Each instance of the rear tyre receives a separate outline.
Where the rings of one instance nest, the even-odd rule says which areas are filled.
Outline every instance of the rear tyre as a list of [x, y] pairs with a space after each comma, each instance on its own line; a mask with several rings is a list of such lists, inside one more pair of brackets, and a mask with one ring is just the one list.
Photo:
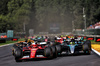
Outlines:
[[44, 56], [50, 58], [53, 56], [52, 49], [49, 47], [48, 47], [44, 49]]
[[57, 51], [55, 46], [51, 46], [51, 47], [53, 54], [53, 58], [57, 58]]

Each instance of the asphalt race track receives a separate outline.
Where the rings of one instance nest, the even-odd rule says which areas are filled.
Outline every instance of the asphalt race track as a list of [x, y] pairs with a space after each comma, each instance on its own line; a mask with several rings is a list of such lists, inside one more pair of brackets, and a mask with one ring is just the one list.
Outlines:
[[86, 55], [80, 54], [76, 56], [70, 55], [69, 56], [63, 55], [59, 57], [58, 57], [55, 59], [37, 59], [29, 60], [22, 62], [15, 62], [14, 57], [12, 55], [11, 48], [11, 44], [10, 46], [0, 47], [0, 66], [100, 66], [100, 57], [96, 55], [96, 54], [92, 52], [91, 55]]

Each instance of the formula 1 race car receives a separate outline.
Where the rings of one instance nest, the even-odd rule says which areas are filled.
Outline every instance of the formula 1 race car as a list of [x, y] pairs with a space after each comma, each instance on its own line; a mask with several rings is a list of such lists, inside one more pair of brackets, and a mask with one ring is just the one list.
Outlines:
[[91, 52], [91, 42], [89, 40], [85, 40], [75, 39], [69, 39], [65, 41], [63, 41], [60, 39], [58, 39], [58, 42], [56, 39], [56, 45], [57, 43], [59, 47], [56, 49], [60, 51], [57, 53], [61, 54], [62, 52], [66, 52], [68, 54], [77, 54], [81, 51], [82, 51], [86, 54], [90, 54]]
[[49, 38], [48, 36], [36, 36], [38, 37], [30, 38], [30, 40], [31, 40], [43, 42], [47, 42]]
[[[23, 43], [18, 43], [13, 45], [12, 54], [14, 55], [16, 62], [20, 62], [24, 59], [28, 59], [39, 58], [56, 58], [57, 57], [57, 53], [56, 48], [55, 46], [51, 46], [49, 41], [49, 44], [47, 44], [47, 42], [34, 43], [30, 45], [26, 42], [21, 42]], [[51, 41], [51, 43], [52, 43], [52, 42]]]

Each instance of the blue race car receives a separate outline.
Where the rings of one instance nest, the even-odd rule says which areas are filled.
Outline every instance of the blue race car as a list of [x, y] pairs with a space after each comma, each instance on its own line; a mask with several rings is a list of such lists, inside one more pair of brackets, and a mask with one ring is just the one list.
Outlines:
[[91, 42], [88, 40], [83, 41], [85, 40], [80, 40], [72, 39], [69, 41], [70, 40], [66, 41], [65, 40], [62, 44], [56, 45], [60, 47], [57, 47], [57, 49], [58, 51], [59, 49], [58, 54], [62, 54], [60, 53], [65, 52], [68, 54], [77, 54], [81, 51], [82, 51], [86, 54], [91, 54]]

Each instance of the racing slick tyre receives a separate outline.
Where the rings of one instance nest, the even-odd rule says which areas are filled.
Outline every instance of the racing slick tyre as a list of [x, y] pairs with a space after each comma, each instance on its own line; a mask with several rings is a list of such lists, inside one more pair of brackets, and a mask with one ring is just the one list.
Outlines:
[[49, 58], [52, 57], [53, 57], [53, 53], [51, 48], [49, 47], [48, 47], [44, 49], [44, 56]]
[[13, 47], [12, 51], [12, 55], [16, 55], [15, 54], [16, 49], [19, 49], [17, 47]]
[[91, 51], [91, 42], [92, 41], [88, 40], [86, 42], [89, 46]]
[[51, 47], [53, 54], [53, 58], [57, 58], [57, 51], [55, 46], [51, 46]]
[[18, 57], [22, 57], [22, 53], [21, 49], [15, 49], [14, 55], [16, 56], [14, 57], [20, 58]]
[[88, 41], [86, 41], [84, 45], [83, 43], [83, 49], [84, 53], [89, 55], [90, 53], [91, 55], [91, 43]]
[[57, 53], [57, 54], [61, 54], [62, 50], [61, 46], [60, 45], [56, 45]]

